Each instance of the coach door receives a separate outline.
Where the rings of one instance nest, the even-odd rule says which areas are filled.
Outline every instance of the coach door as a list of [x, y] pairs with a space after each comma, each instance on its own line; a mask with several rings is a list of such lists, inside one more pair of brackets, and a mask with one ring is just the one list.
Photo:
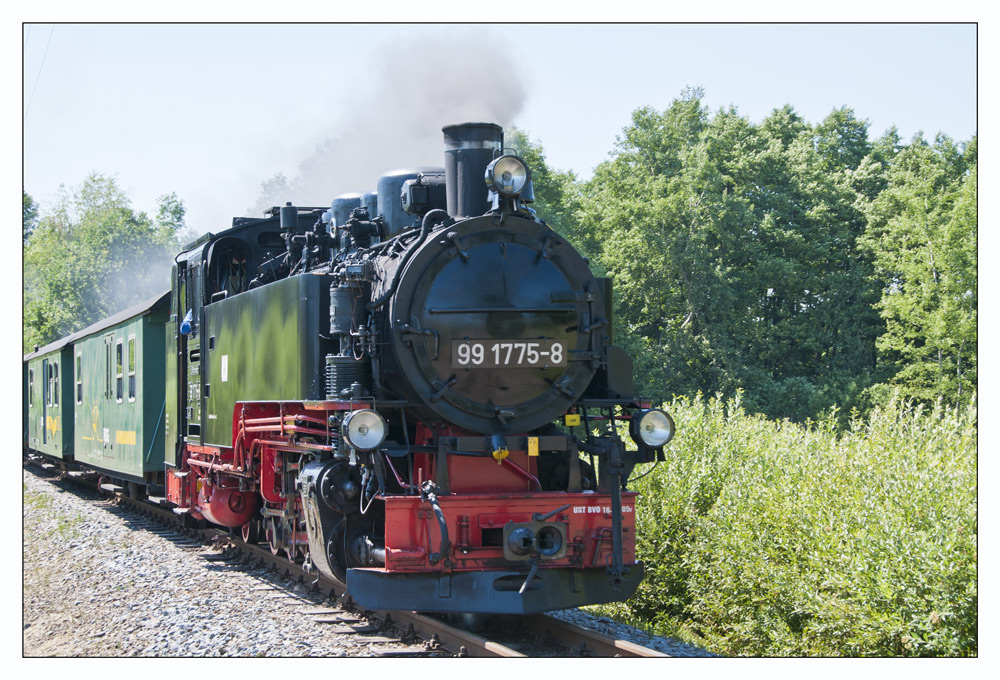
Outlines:
[[115, 334], [107, 334], [105, 338], [105, 370], [104, 399], [101, 407], [100, 428], [97, 434], [102, 444], [103, 452], [103, 457], [114, 457], [114, 444], [117, 410], [116, 405], [121, 401], [122, 381], [122, 356], [121, 341], [116, 341]]
[[48, 360], [42, 360], [42, 390], [41, 419], [40, 424], [41, 428], [42, 442], [43, 445], [47, 443], [48, 423], [48, 407], [52, 386], [51, 366]]

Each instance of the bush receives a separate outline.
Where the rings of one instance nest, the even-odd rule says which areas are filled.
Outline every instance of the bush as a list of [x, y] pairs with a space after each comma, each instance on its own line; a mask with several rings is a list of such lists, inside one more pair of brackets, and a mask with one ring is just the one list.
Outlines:
[[799, 425], [745, 414], [738, 397], [726, 404], [700, 398], [676, 400], [668, 406], [677, 423], [677, 437], [668, 447], [668, 459], [633, 486], [642, 493], [637, 510], [638, 557], [646, 563], [647, 577], [631, 601], [603, 608], [606, 613], [662, 634], [675, 635], [727, 655], [806, 656], [977, 655], [977, 414], [975, 400], [963, 408], [927, 410], [895, 399], [863, 420], [854, 415], [843, 433], [837, 430], [835, 411], [822, 421]]

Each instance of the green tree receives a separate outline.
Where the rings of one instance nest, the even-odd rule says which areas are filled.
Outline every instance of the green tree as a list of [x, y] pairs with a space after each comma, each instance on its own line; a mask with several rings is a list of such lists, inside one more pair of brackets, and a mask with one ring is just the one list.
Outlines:
[[662, 113], [647, 107], [634, 111], [631, 124], [618, 139], [613, 159], [596, 167], [593, 178], [584, 186], [580, 213], [581, 231], [591, 235], [597, 268], [614, 278], [616, 301], [616, 341], [630, 350], [634, 358], [638, 386], [648, 394], [693, 393], [706, 384], [717, 388], [723, 370], [711, 337], [705, 334], [702, 319], [712, 319], [715, 311], [708, 306], [716, 301], [701, 295], [714, 271], [707, 266], [713, 244], [707, 227], [711, 222], [700, 195], [692, 185], [701, 179], [705, 157], [695, 146], [709, 116], [700, 102], [700, 91], [688, 91]]
[[174, 194], [161, 198], [157, 222], [132, 208], [130, 199], [113, 178], [93, 173], [71, 194], [63, 189], [51, 214], [42, 217], [26, 245], [24, 263], [24, 316], [23, 343], [26, 351], [35, 345], [43, 345], [168, 289], [170, 265], [178, 249], [177, 232], [183, 222], [183, 205]]
[[23, 237], [22, 246], [26, 245], [30, 236], [37, 224], [38, 216], [38, 207], [30, 195], [23, 191]]
[[198, 234], [186, 224], [186, 208], [175, 192], [158, 197], [158, 208], [155, 223], [157, 228], [172, 231], [177, 237], [178, 242], [182, 244], [192, 242], [197, 238]]
[[826, 119], [816, 127], [814, 135], [817, 151], [823, 159], [825, 167], [830, 171], [854, 170], [873, 149], [867, 138], [868, 122], [857, 119], [852, 109], [842, 107], [831, 112]]
[[600, 264], [615, 280], [620, 341], [634, 352], [638, 382], [646, 395], [744, 392], [749, 407], [775, 416], [805, 419], [837, 403], [851, 402], [874, 380], [874, 339], [880, 331], [880, 320], [871, 307], [878, 294], [871, 288], [871, 256], [854, 248], [865, 224], [852, 183], [870, 180], [880, 169], [864, 165], [864, 176], [855, 176], [870, 151], [865, 136], [866, 124], [857, 121], [850, 109], [840, 109], [814, 130], [787, 105], [756, 126], [730, 106], [711, 117], [700, 103], [700, 90], [688, 90], [663, 113], [647, 108], [636, 110], [612, 160], [598, 167], [583, 193], [581, 216], [582, 231], [598, 235]]
[[895, 125], [891, 125], [887, 130], [873, 145], [873, 155], [875, 159], [884, 164], [889, 164], [904, 147]]
[[544, 149], [540, 141], [530, 139], [527, 133], [517, 128], [510, 128], [505, 133], [505, 146], [513, 148], [526, 162], [531, 171], [534, 202], [530, 206], [548, 226], [569, 239], [586, 254], [586, 241], [579, 232], [579, 223], [577, 217], [580, 199], [578, 182], [574, 173], [561, 171], [550, 168], [547, 162]]
[[779, 140], [785, 149], [808, 129], [807, 125], [789, 103], [780, 109], [775, 109], [761, 124], [762, 132], [770, 138]]
[[289, 199], [290, 185], [284, 173], [279, 172], [265, 180], [261, 181], [261, 190], [253, 206], [247, 209], [247, 216], [262, 216], [265, 211], [274, 206], [281, 206]]
[[869, 225], [862, 245], [873, 254], [882, 291], [878, 306], [887, 326], [877, 342], [884, 384], [873, 389], [875, 396], [884, 397], [891, 389], [899, 389], [903, 395], [930, 403], [940, 395], [953, 403], [976, 387], [977, 367], [977, 167], [975, 138], [963, 149], [941, 134], [931, 146], [919, 134], [913, 142], [898, 152], [890, 164], [887, 175], [888, 185], [866, 208]]

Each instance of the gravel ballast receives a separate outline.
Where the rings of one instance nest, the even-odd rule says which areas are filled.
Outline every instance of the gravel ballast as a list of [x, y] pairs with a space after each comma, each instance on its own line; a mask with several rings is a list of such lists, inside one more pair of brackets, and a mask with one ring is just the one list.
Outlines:
[[[220, 548], [204, 545], [165, 529], [149, 529], [146, 521], [69, 487], [67, 482], [54, 482], [28, 469], [23, 471], [23, 655], [27, 657], [159, 657], [232, 656], [240, 657], [373, 656], [372, 646], [353, 636], [335, 633], [330, 626], [316, 622], [308, 613], [328, 605], [309, 593], [304, 585], [263, 568], [254, 569], [218, 560]], [[706, 656], [705, 651], [674, 640], [647, 635], [641, 631], [571, 609], [553, 615], [676, 656]]]
[[315, 622], [299, 611], [318, 608], [323, 603], [307, 599], [305, 588], [264, 569], [244, 571], [208, 559], [221, 551], [163, 530], [150, 531], [137, 525], [135, 516], [67, 490], [24, 470], [23, 656], [246, 656], [367, 656], [367, 644], [356, 645], [349, 636], [332, 634], [329, 627]]

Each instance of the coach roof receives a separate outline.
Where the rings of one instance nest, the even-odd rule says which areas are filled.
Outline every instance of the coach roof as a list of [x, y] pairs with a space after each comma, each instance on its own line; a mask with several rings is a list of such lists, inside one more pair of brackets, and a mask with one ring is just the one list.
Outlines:
[[166, 306], [171, 291], [166, 291], [149, 299], [99, 321], [77, 332], [55, 341], [23, 357], [24, 361], [58, 350], [75, 341], [99, 332], [136, 316], [147, 314], [155, 310]]

